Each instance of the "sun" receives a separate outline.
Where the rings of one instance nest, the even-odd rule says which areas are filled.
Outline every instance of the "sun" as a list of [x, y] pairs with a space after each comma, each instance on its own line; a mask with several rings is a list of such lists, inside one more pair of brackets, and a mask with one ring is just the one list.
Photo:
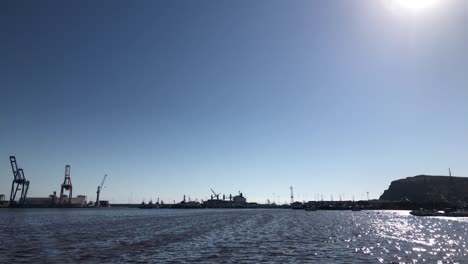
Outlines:
[[410, 11], [411, 12], [419, 12], [424, 10], [431, 9], [436, 7], [440, 1], [441, 0], [388, 0], [388, 2], [392, 8], [393, 9]]

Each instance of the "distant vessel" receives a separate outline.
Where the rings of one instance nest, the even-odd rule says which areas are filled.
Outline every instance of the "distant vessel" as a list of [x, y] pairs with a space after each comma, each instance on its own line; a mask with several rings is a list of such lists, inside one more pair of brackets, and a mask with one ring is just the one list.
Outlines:
[[419, 208], [421, 209], [411, 211], [410, 214], [414, 216], [445, 216], [445, 212], [441, 211], [434, 210], [430, 210]]
[[138, 206], [138, 208], [143, 209], [159, 209], [161, 206], [161, 202], [160, 204], [159, 196], [156, 203], [155, 202], [154, 204], [152, 200], [151, 199], [147, 205], [144, 201]]
[[468, 210], [463, 209], [459, 209], [447, 208], [443, 211], [431, 210], [420, 208], [421, 209], [411, 211], [410, 214], [416, 216], [436, 216], [457, 217], [468, 217]]
[[143, 201], [138, 207], [138, 208], [143, 209], [155, 209], [159, 208], [159, 203], [154, 204], [151, 200], [148, 204], [145, 204]]
[[456, 210], [452, 209], [445, 209], [444, 214], [444, 216], [455, 217], [468, 217], [468, 211], [464, 209], [460, 209]]
[[[188, 202], [186, 199], [186, 195], [184, 195], [183, 198], [183, 200], [179, 203], [171, 205], [170, 204], [170, 208], [187, 209], [191, 209], [200, 208], [203, 206], [197, 201], [193, 201], [189, 198]], [[159, 197], [158, 200], [159, 202]]]
[[[224, 195], [223, 195], [221, 200], [220, 195], [222, 193], [217, 193], [212, 189], [210, 188], [213, 194], [209, 199], [203, 202], [203, 207], [210, 208], [245, 208], [250, 206], [251, 204], [246, 202], [248, 201], [247, 200], [243, 193], [239, 191], [238, 195], [233, 196], [230, 194], [228, 198]], [[253, 203], [252, 206], [256, 206]]]
[[304, 207], [302, 203], [300, 202], [294, 202], [290, 204], [292, 210], [293, 209], [304, 209]]

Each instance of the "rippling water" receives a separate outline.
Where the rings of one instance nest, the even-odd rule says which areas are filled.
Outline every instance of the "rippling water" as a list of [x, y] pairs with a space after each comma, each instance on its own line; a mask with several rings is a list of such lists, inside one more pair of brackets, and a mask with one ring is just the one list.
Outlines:
[[467, 253], [468, 219], [460, 218], [454, 219], [430, 217], [425, 218], [410, 216], [408, 212], [386, 211], [363, 211], [359, 212], [343, 211], [319, 211], [311, 212], [282, 209], [278, 210], [210, 210], [206, 209], [190, 210], [87, 209], [0, 209], [0, 263], [22, 262], [41, 263], [95, 263], [138, 262], [148, 263], [175, 262], [237, 262], [248, 263], [267, 262], [362, 263], [468, 263]]

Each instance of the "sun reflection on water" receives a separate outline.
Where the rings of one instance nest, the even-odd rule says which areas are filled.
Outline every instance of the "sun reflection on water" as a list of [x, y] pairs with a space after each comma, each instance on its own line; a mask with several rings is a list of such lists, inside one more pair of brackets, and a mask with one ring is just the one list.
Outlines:
[[[415, 217], [405, 213], [399, 212], [383, 212], [377, 217], [375, 214], [369, 213], [369, 229], [365, 231], [367, 235], [371, 236], [373, 234], [379, 238], [385, 239], [385, 243], [376, 243], [375, 254], [378, 255], [394, 256], [390, 259], [382, 257], [378, 258], [379, 262], [386, 261], [395, 261], [400, 262], [403, 258], [405, 261], [420, 262], [426, 262], [429, 258], [433, 261], [444, 263], [448, 261], [452, 263], [454, 259], [461, 259], [467, 256], [468, 251], [466, 247], [466, 238], [468, 234], [466, 224], [468, 219], [459, 218], [455, 219], [451, 218], [431, 217]], [[367, 251], [362, 253], [369, 254], [372, 252]]]
[[[203, 262], [220, 263], [229, 261], [247, 263], [271, 262], [290, 263], [466, 263], [468, 230], [467, 218], [416, 217], [400, 211], [321, 211], [311, 212], [291, 210], [105, 210], [88, 211], [84, 210], [66, 211], [72, 216], [64, 224], [63, 212], [54, 210], [28, 211], [21, 214], [5, 212], [0, 217], [2, 239], [24, 245], [22, 254], [9, 247], [0, 247], [0, 263], [16, 263], [20, 259], [30, 263], [62, 263], [62, 255], [73, 253], [71, 262], [108, 263], [137, 262]], [[13, 233], [15, 225], [29, 228], [23, 233]], [[73, 236], [65, 236], [71, 231]]]

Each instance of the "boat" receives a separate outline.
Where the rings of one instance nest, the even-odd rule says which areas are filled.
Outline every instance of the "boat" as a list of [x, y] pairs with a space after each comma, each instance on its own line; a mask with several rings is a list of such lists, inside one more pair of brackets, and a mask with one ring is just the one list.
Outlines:
[[302, 203], [300, 202], [294, 202], [290, 204], [291, 209], [304, 209], [304, 207]]
[[455, 217], [468, 217], [468, 211], [464, 209], [456, 209], [446, 208], [444, 212], [444, 216]]
[[434, 210], [430, 210], [419, 208], [421, 209], [411, 211], [410, 214], [414, 216], [445, 216], [446, 214], [445, 212], [441, 211]]
[[457, 217], [468, 217], [468, 210], [463, 209], [459, 209], [447, 208], [443, 211], [430, 210], [419, 208], [421, 209], [411, 211], [410, 214], [416, 216], [436, 216]]
[[138, 207], [138, 208], [143, 209], [158, 209], [159, 207], [159, 200], [157, 203], [153, 203], [151, 200], [148, 204], [145, 204], [143, 201]]

